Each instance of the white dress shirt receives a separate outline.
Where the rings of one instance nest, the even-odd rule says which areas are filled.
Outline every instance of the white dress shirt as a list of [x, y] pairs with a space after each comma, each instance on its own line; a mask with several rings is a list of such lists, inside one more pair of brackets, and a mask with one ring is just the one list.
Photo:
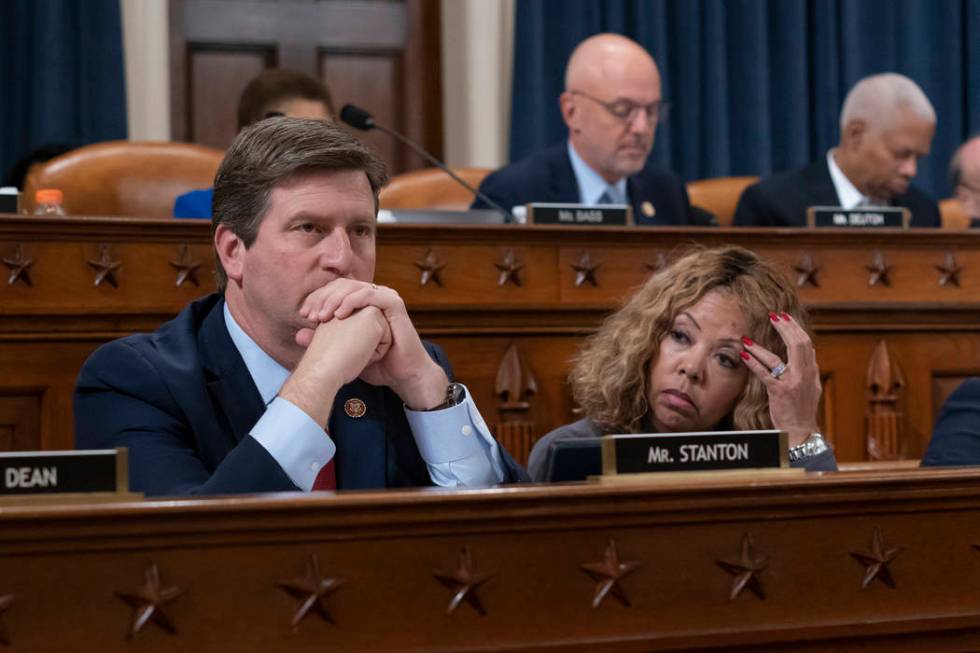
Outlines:
[[579, 202], [588, 205], [596, 205], [604, 193], [608, 194], [612, 204], [629, 204], [626, 178], [621, 178], [613, 184], [609, 184], [603, 177], [589, 166], [578, 154], [572, 144], [568, 141], [567, 146], [572, 168], [575, 175], [579, 191]]
[[[282, 468], [296, 486], [305, 491], [311, 491], [318, 472], [336, 455], [336, 445], [326, 432], [301, 409], [277, 394], [290, 373], [261, 349], [238, 325], [226, 304], [223, 308], [225, 323], [234, 345], [241, 355], [266, 407], [266, 411], [250, 431], [250, 435], [263, 446]], [[505, 478], [498, 445], [467, 391], [465, 401], [456, 406], [437, 411], [415, 411], [405, 408], [407, 419], [419, 450], [434, 483], [444, 487], [485, 486], [501, 482]]]
[[853, 184], [839, 167], [833, 157], [833, 148], [827, 154], [827, 162], [831, 178], [837, 193], [840, 207], [846, 210], [850, 210], [859, 207], [865, 207], [877, 204], [872, 200], [860, 192]]

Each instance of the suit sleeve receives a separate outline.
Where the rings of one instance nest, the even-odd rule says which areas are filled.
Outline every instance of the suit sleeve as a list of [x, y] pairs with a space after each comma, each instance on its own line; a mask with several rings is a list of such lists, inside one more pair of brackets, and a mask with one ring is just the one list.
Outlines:
[[980, 378], [974, 377], [964, 382], [948, 397], [941, 410], [933, 431], [931, 439], [921, 463], [922, 466], [938, 466], [975, 465], [980, 464]]
[[755, 226], [760, 227], [777, 225], [771, 213], [766, 207], [764, 200], [758, 184], [753, 184], [744, 190], [737, 204], [733, 220], [733, 226]]
[[[502, 207], [505, 211], [510, 212], [514, 204], [513, 194], [501, 175], [499, 170], [487, 176], [479, 186], [479, 191]], [[494, 208], [477, 195], [470, 207], [472, 209], [491, 209]]]
[[198, 442], [187, 415], [172, 395], [160, 371], [132, 345], [123, 341], [116, 341], [100, 347], [81, 369], [75, 391], [76, 448], [91, 449], [123, 447], [128, 448], [130, 488], [148, 495], [204, 495], [297, 490], [286, 474], [264, 448], [250, 436], [246, 436], [235, 446], [229, 441], [231, 449], [216, 468], [210, 470], [197, 451]]

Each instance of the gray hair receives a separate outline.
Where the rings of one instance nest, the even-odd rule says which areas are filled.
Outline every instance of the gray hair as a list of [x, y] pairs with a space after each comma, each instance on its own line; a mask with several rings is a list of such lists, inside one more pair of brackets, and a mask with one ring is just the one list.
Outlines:
[[[379, 157], [343, 128], [329, 121], [283, 117], [263, 120], [245, 128], [238, 135], [227, 152], [216, 174], [213, 199], [212, 240], [218, 225], [225, 224], [249, 247], [254, 242], [267, 209], [269, 196], [276, 185], [298, 174], [314, 171], [340, 171], [361, 170], [366, 174], [377, 206], [380, 189], [387, 180], [385, 165]], [[216, 251], [216, 278], [219, 291], [224, 290], [228, 279]]]
[[927, 121], [936, 123], [935, 110], [926, 95], [916, 83], [906, 76], [896, 73], [883, 73], [866, 77], [859, 81], [848, 93], [843, 104], [840, 116], [840, 128], [843, 132], [847, 124], [855, 120], [864, 120], [870, 124], [879, 126], [887, 124], [896, 109], [903, 106], [908, 108]]

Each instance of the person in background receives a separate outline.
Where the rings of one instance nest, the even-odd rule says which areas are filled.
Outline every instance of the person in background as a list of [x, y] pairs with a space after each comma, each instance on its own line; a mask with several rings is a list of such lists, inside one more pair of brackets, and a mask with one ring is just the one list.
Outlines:
[[396, 290], [375, 285], [377, 196], [386, 176], [382, 161], [346, 131], [330, 121], [279, 117], [260, 121], [239, 132], [216, 174], [212, 228], [218, 292], [195, 301], [154, 333], [134, 335], [102, 345], [82, 366], [73, 398], [78, 449], [128, 447], [131, 488], [149, 495], [216, 494], [421, 486], [482, 486], [528, 479], [526, 473], [493, 438], [465, 386], [451, 382], [451, 369], [441, 349], [421, 341]]
[[[330, 92], [324, 83], [308, 75], [285, 69], [269, 69], [250, 80], [240, 96], [237, 114], [238, 131], [267, 117], [278, 116], [332, 120], [336, 114]], [[177, 197], [173, 212], [175, 218], [212, 218], [213, 188], [191, 191]]]
[[609, 317], [576, 356], [570, 378], [573, 395], [586, 417], [543, 436], [533, 447], [527, 469], [535, 481], [546, 481], [556, 441], [616, 434], [654, 432], [660, 433], [735, 430], [780, 429], [788, 432], [791, 465], [814, 471], [836, 471], [836, 458], [818, 430], [817, 415], [822, 388], [813, 345], [806, 328], [805, 315], [793, 285], [771, 265], [743, 247], [694, 250], [651, 277], [618, 311]]
[[980, 227], [980, 134], [966, 141], [958, 148], [951, 161], [950, 168], [950, 177], [955, 196], [971, 220], [971, 227], [975, 228]]
[[936, 126], [936, 113], [925, 94], [911, 79], [894, 72], [865, 77], [852, 88], [845, 99], [840, 116], [840, 143], [822, 158], [802, 168], [778, 174], [746, 188], [737, 205], [733, 223], [737, 226], [806, 226], [806, 211], [811, 206], [829, 206], [850, 209], [872, 206], [896, 206], [910, 209], [912, 227], [939, 227], [941, 223], [937, 201], [910, 184], [916, 174], [918, 160], [929, 153]]
[[[648, 163], [658, 124], [667, 118], [667, 105], [662, 99], [660, 74], [655, 61], [643, 47], [624, 36], [606, 33], [588, 38], [576, 47], [567, 63], [564, 92], [559, 97], [561, 113], [570, 133], [567, 141], [532, 154], [489, 175], [480, 186], [481, 192], [507, 210], [533, 202], [556, 202], [590, 204], [627, 204], [633, 206], [634, 220], [641, 225], [687, 225], [692, 221], [688, 195], [682, 181], [677, 175]], [[489, 208], [478, 196], [471, 208]]]

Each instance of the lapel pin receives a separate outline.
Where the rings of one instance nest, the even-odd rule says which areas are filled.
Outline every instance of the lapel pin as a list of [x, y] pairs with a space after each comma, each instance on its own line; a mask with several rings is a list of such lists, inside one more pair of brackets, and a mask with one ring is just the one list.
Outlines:
[[644, 201], [641, 205], [641, 210], [645, 217], [651, 217], [655, 216], [656, 212], [655, 208], [652, 203], [648, 201]]
[[366, 405], [364, 401], [358, 398], [352, 398], [345, 401], [344, 408], [345, 412], [348, 417], [356, 419], [364, 416], [366, 412]]

